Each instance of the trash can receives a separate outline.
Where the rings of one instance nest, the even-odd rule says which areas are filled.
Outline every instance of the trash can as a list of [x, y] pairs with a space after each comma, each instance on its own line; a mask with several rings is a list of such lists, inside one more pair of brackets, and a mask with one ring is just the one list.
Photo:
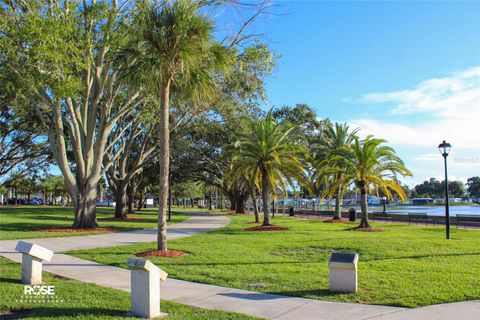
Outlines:
[[294, 216], [294, 209], [295, 208], [291, 207], [289, 209], [289, 216]]
[[354, 208], [350, 208], [349, 211], [349, 221], [356, 221], [357, 218], [356, 211]]

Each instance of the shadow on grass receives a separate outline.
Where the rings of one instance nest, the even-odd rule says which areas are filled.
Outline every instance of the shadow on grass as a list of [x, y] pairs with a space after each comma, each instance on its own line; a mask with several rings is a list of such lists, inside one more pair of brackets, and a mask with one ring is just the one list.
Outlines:
[[120, 309], [112, 309], [91, 307], [87, 308], [73, 308], [51, 307], [38, 307], [36, 308], [32, 308], [21, 310], [15, 311], [10, 314], [5, 315], [7, 316], [2, 315], [1, 319], [20, 319], [24, 317], [47, 317], [50, 319], [70, 317], [81, 317], [87, 319], [95, 319], [101, 317], [108, 316], [123, 317], [127, 318], [127, 313], [128, 311]]
[[315, 296], [319, 297], [334, 296], [343, 295], [346, 293], [338, 292], [331, 292], [330, 290], [326, 289], [318, 289], [316, 290], [312, 290], [290, 291], [285, 291], [269, 292], [270, 294], [275, 295], [285, 296], [304, 297], [310, 297]]
[[111, 217], [97, 217], [97, 221], [100, 223], [107, 223], [111, 222], [122, 223], [157, 223], [157, 222], [156, 218], [152, 217], [153, 218], [139, 218], [135, 217], [129, 220], [128, 218], [126, 219], [115, 219]]
[[[11, 278], [7, 278], [2, 276], [1, 278], [0, 276], [0, 283], [11, 283], [18, 284], [20, 283], [20, 279]], [[3, 319], [2, 317], [1, 319]]]
[[402, 256], [394, 257], [376, 258], [364, 259], [365, 262], [373, 261], [390, 260], [412, 259], [414, 259], [433, 258], [442, 257], [448, 257], [469, 256], [480, 256], [480, 253], [452, 253], [450, 254], [438, 254], [420, 255]]
[[271, 300], [281, 299], [285, 297], [272, 294], [262, 293], [237, 293], [231, 292], [233, 293], [220, 293], [217, 295], [246, 300], [262, 301]]
[[162, 265], [166, 265], [173, 266], [177, 265], [180, 266], [228, 266], [251, 265], [266, 265], [289, 264], [319, 264], [325, 262], [319, 261], [272, 261], [242, 262], [221, 262], [217, 263], [213, 262], [201, 263], [202, 262], [196, 263], [187, 263], [189, 262], [181, 263], [171, 263], [167, 261], [162, 260]]

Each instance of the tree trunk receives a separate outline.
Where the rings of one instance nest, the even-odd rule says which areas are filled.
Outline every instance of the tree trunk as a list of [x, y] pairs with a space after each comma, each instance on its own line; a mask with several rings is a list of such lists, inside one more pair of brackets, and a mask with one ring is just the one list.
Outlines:
[[245, 213], [245, 195], [243, 194], [238, 194], [236, 198], [236, 213]]
[[142, 209], [144, 200], [145, 188], [143, 188], [140, 194], [139, 199], [138, 205], [137, 208], [138, 210], [136, 211], [140, 211]]
[[259, 213], [257, 201], [256, 196], [256, 188], [253, 186], [249, 184], [249, 192], [253, 205], [254, 212], [255, 218], [255, 223], [259, 223], [260, 219], [259, 217]]
[[134, 212], [134, 189], [130, 184], [128, 188], [127, 186], [127, 200], [128, 214], [133, 214]]
[[259, 215], [259, 211], [256, 197], [252, 197], [254, 211], [255, 219], [255, 223], [259, 223], [260, 221]]
[[271, 201], [270, 200], [270, 186], [268, 182], [268, 175], [266, 171], [262, 169], [262, 195], [263, 209], [264, 217], [263, 226], [267, 226], [271, 225], [270, 214], [271, 211], [270, 206]]
[[361, 193], [360, 203], [362, 215], [361, 220], [359, 227], [364, 228], [371, 227], [368, 220], [368, 209], [367, 194], [366, 189], [363, 185], [360, 189]]
[[115, 218], [119, 219], [123, 219], [127, 217], [125, 209], [126, 203], [126, 190], [127, 188], [123, 181], [119, 181], [115, 189], [116, 190], [115, 199]]
[[342, 218], [341, 213], [341, 208], [340, 203], [341, 205], [340, 192], [340, 186], [337, 190], [336, 194], [335, 207], [334, 220], [339, 220]]
[[97, 190], [96, 185], [87, 184], [84, 189], [83, 193], [79, 194], [73, 202], [74, 206], [74, 211], [75, 217], [73, 227], [76, 228], [94, 228], [98, 227], [96, 216], [96, 212]]
[[159, 161], [160, 165], [159, 184], [159, 199], [158, 222], [157, 248], [164, 251], [168, 250], [167, 241], [167, 217], [169, 176], [169, 133], [169, 100], [170, 80], [167, 80], [162, 89], [160, 105], [159, 126], [160, 143], [159, 148]]
[[236, 199], [236, 198], [234, 194], [230, 192], [226, 195], [228, 195], [230, 203], [230, 210], [236, 210], [236, 204], [237, 206]]

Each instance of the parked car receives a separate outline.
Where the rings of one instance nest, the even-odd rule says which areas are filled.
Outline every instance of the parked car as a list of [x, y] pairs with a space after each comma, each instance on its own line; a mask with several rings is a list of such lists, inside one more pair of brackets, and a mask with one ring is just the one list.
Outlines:
[[43, 200], [41, 198], [35, 197], [31, 199], [30, 204], [33, 205], [41, 205], [43, 204]]

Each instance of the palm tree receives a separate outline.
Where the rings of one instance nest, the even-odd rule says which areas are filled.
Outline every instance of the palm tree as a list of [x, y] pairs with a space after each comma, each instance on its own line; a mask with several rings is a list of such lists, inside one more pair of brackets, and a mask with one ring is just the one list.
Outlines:
[[361, 222], [358, 228], [364, 228], [371, 227], [368, 220], [367, 201], [367, 197], [369, 193], [374, 193], [378, 195], [380, 189], [388, 199], [392, 199], [392, 192], [398, 194], [402, 201], [405, 201], [406, 197], [403, 189], [397, 179], [397, 175], [408, 176], [412, 176], [412, 174], [405, 166], [403, 162], [396, 154], [394, 149], [388, 146], [384, 145], [387, 141], [383, 139], [376, 139], [369, 135], [363, 141], [354, 136], [354, 143], [349, 147], [343, 147], [333, 152], [329, 160], [330, 166], [326, 173], [330, 172], [331, 174], [342, 173], [341, 179], [332, 182], [332, 189], [342, 185], [348, 186], [353, 183], [360, 192], [361, 196], [360, 202], [362, 215]]
[[192, 1], [181, 1], [166, 1], [161, 5], [153, 3], [140, 2], [138, 6], [139, 10], [136, 23], [135, 38], [130, 41], [118, 55], [119, 68], [125, 78], [144, 87], [150, 93], [155, 94], [159, 107], [159, 162], [160, 168], [159, 183], [158, 250], [167, 251], [166, 224], [167, 220], [166, 215], [168, 199], [170, 144], [169, 112], [171, 98], [182, 99], [188, 98], [192, 101], [205, 103], [215, 95], [217, 88], [215, 72], [227, 66], [229, 54], [225, 48], [213, 40], [213, 22], [205, 16], [199, 13], [199, 5]]
[[[338, 171], [334, 172], [327, 170], [331, 174], [326, 174], [325, 170], [322, 170], [325, 166], [328, 167], [328, 159], [335, 150], [349, 146], [353, 141], [359, 129], [350, 130], [349, 126], [345, 123], [336, 123], [334, 125], [328, 124], [325, 129], [322, 141], [314, 146], [314, 150], [316, 150], [317, 164], [318, 169], [317, 174], [317, 188], [323, 183], [326, 187], [327, 186], [321, 196], [323, 198], [327, 197], [331, 198], [335, 195], [335, 206], [334, 219], [336, 220], [341, 219], [341, 205], [344, 194], [346, 190], [346, 186], [340, 183], [330, 183], [333, 181], [341, 182], [342, 178], [342, 172]], [[340, 163], [335, 164], [340, 165]]]
[[306, 184], [303, 165], [300, 160], [304, 155], [306, 151], [298, 142], [297, 137], [293, 135], [293, 128], [289, 123], [285, 121], [278, 123], [272, 115], [272, 110], [270, 110], [264, 119], [254, 120], [247, 118], [244, 119], [244, 129], [237, 135], [237, 139], [233, 146], [233, 156], [230, 171], [235, 177], [235, 174], [251, 178], [255, 185], [262, 194], [264, 220], [263, 221], [264, 226], [271, 225], [270, 214], [270, 206], [271, 198], [278, 186], [279, 188], [286, 192], [287, 184], [295, 188], [294, 179], [301, 184]]

